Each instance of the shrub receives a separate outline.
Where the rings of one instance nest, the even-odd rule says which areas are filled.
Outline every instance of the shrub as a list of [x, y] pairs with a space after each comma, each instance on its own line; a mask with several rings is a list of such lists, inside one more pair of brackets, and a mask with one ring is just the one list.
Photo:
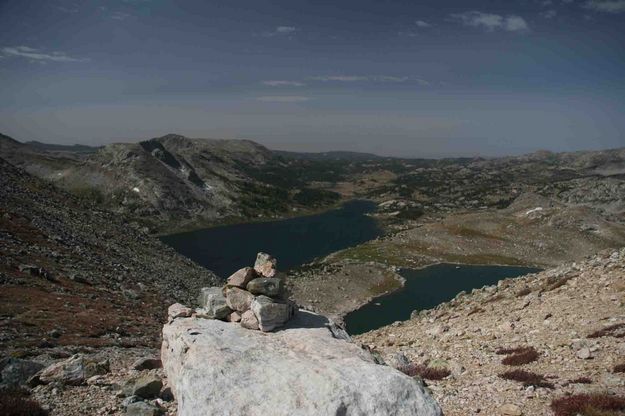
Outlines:
[[586, 377], [580, 377], [569, 381], [570, 384], [592, 384], [592, 380], [590, 378]]
[[339, 194], [335, 192], [320, 189], [308, 188], [303, 188], [293, 196], [293, 200], [298, 203], [302, 205], [309, 206], [319, 206], [336, 203], [340, 198]]
[[28, 398], [28, 394], [25, 390], [11, 389], [10, 389], [0, 391], [0, 414], [4, 416], [47, 416], [49, 412], [44, 409], [35, 401]]
[[546, 380], [543, 375], [538, 374], [522, 370], [513, 370], [500, 374], [499, 377], [509, 380], [520, 382], [525, 386], [529, 386], [542, 387], [552, 389], [554, 388], [554, 385]]
[[418, 376], [424, 379], [429, 380], [439, 380], [443, 379], [451, 374], [449, 370], [445, 368], [435, 368], [429, 367], [425, 365], [420, 365], [412, 364], [402, 369], [402, 371], [407, 375], [413, 377]]
[[617, 415], [617, 413], [611, 413], [625, 411], [625, 398], [606, 394], [578, 394], [553, 400], [551, 404], [551, 408], [556, 416], [577, 416], [575, 415], [590, 416], [599, 415], [604, 416]]
[[613, 372], [616, 373], [625, 373], [625, 363], [622, 363], [617, 365], [613, 368]]
[[625, 337], [625, 323], [618, 323], [620, 324], [615, 324], [596, 331], [588, 335], [588, 338], [597, 338], [607, 336], [612, 336], [617, 338], [621, 338]]
[[513, 366], [517, 366], [530, 363], [536, 361], [539, 357], [538, 352], [532, 347], [516, 347], [518, 348], [506, 349], [499, 349], [496, 353], [500, 355], [509, 355], [502, 360], [502, 364], [507, 365]]

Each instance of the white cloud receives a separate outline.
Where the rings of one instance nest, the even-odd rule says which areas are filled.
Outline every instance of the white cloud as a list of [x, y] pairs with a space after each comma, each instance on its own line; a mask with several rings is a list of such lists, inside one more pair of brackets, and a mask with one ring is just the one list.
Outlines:
[[382, 75], [380, 76], [376, 76], [372, 77], [373, 82], [374, 81], [385, 82], [405, 82], [409, 80], [409, 77], [405, 77], [389, 76]]
[[616, 14], [625, 12], [625, 0], [591, 0], [584, 3], [583, 7], [595, 11]]
[[468, 12], [453, 14], [450, 16], [452, 20], [457, 21], [466, 26], [475, 27], [480, 27], [490, 32], [498, 30], [502, 30], [512, 32], [524, 32], [529, 30], [529, 27], [526, 22], [522, 17], [514, 15], [504, 16], [495, 14], [485, 13], [477, 11], [468, 11]]
[[[333, 76], [317, 76], [309, 78], [316, 81], [327, 82], [393, 82], [398, 83], [410, 81], [411, 79], [410, 77], [402, 76], [380, 75], [370, 75], [366, 76], [360, 75], [337, 75]], [[422, 81], [424, 80], [415, 79], [415, 81]]]
[[310, 99], [309, 97], [301, 96], [262, 96], [255, 98], [259, 101], [265, 102], [284, 103], [293, 103], [309, 101]]
[[275, 31], [276, 33], [283, 34], [290, 34], [296, 32], [297, 30], [295, 27], [291, 26], [278, 26]]
[[555, 10], [547, 10], [539, 14], [546, 19], [551, 19], [557, 16], [557, 11]]
[[297, 81], [279, 80], [269, 80], [261, 82], [265, 85], [273, 87], [301, 87], [306, 85], [302, 82]]
[[335, 76], [318, 76], [310, 78], [317, 81], [328, 82], [352, 82], [367, 81], [368, 77], [364, 76], [344, 75], [339, 75]]
[[417, 20], [415, 23], [418, 27], [423, 28], [431, 27], [432, 25], [429, 23], [425, 21], [421, 20]]
[[297, 27], [291, 26], [277, 26], [276, 28], [271, 31], [261, 33], [261, 36], [268, 37], [284, 36], [285, 37], [290, 38], [291, 35], [295, 35], [298, 31]]
[[32, 61], [43, 62], [51, 61], [54, 62], [79, 62], [86, 61], [86, 59], [80, 59], [68, 56], [66, 53], [57, 51], [45, 52], [41, 51], [41, 50], [25, 46], [16, 46], [14, 47], [4, 47], [0, 50], [6, 57], [18, 57], [27, 58]]

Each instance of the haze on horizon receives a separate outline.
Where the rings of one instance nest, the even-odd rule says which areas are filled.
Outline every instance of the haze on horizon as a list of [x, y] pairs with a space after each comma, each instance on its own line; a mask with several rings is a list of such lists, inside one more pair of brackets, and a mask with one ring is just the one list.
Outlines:
[[392, 156], [423, 157], [520, 154], [541, 149], [564, 151], [624, 147], [625, 139], [625, 0], [443, 0], [433, 1], [387, 0], [301, 1], [232, 0], [227, 2], [144, 0], [66, 0], [34, 1], [0, 0], [0, 131], [19, 140], [93, 145], [150, 138], [173, 132], [191, 137], [246, 138], [276, 149], [299, 151], [351, 150]]

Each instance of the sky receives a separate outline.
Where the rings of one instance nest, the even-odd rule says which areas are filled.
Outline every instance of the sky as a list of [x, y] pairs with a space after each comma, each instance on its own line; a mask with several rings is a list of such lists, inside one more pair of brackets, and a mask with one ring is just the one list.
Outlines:
[[254, 140], [271, 148], [296, 151], [350, 150], [405, 157], [488, 156], [526, 153], [541, 149], [556, 151], [625, 147], [625, 0], [271, 0], [44, 0], [0, 0], [0, 131], [22, 141], [35, 140], [54, 143], [99, 145], [113, 142], [142, 140], [170, 133], [207, 138], [242, 138]]

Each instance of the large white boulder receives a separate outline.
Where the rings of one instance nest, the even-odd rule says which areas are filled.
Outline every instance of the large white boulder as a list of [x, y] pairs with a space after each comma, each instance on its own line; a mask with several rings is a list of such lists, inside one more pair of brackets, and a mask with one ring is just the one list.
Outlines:
[[327, 327], [325, 318], [301, 310], [287, 327], [272, 333], [248, 330], [237, 324], [198, 318], [182, 318], [165, 325], [163, 332], [162, 361], [168, 380], [178, 401], [178, 416], [229, 415], [235, 416], [356, 415], [437, 416], [442, 414], [438, 405], [418, 382], [391, 367], [375, 364], [373, 357], [353, 343], [334, 337]]

